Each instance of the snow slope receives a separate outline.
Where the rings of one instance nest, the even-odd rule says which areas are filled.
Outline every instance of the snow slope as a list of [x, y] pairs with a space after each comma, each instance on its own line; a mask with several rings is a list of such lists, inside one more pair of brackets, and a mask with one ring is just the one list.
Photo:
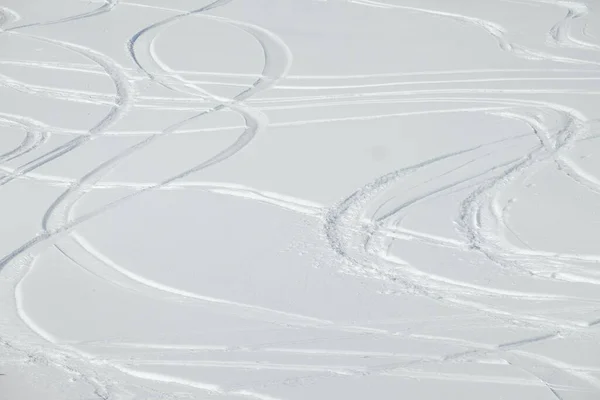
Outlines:
[[265, 400], [461, 399], [588, 400], [600, 397], [600, 86], [600, 3], [596, 0], [131, 0], [4, 0], [0, 14], [0, 400], [250, 399]]

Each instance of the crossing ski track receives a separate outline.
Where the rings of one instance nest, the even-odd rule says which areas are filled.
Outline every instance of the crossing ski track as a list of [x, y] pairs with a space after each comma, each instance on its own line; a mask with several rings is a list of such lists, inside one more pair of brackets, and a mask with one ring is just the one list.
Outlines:
[[[205, 398], [277, 400], [348, 398], [489, 399], [590, 399], [599, 396], [600, 249], [595, 241], [600, 184], [596, 148], [600, 130], [600, 44], [590, 28], [600, 23], [596, 1], [521, 0], [472, 2], [345, 0], [261, 2], [259, 9], [241, 0], [172, 3], [111, 0], [92, 2], [84, 12], [63, 0], [33, 12], [16, 1], [0, 7], [0, 41], [12, 50], [0, 56], [0, 130], [0, 213], [4, 219], [0, 264], [0, 399], [174, 399]], [[474, 59], [458, 62], [413, 51], [445, 45]], [[367, 51], [383, 50], [382, 43], [400, 49], [399, 57], [366, 63]], [[393, 40], [377, 33], [408, 24], [415, 34], [399, 29]], [[355, 60], [362, 70], [344, 62], [355, 47], [366, 54]], [[114, 30], [104, 43], [98, 29]], [[200, 69], [220, 61], [222, 70]], [[43, 111], [58, 110], [59, 120]], [[464, 40], [471, 51], [455, 47]]]

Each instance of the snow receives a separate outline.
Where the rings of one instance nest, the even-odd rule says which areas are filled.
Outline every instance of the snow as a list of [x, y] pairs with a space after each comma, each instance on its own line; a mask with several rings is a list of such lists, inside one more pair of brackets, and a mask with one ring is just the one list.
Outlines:
[[178, 0], [35, 1], [5, 0], [0, 7], [0, 388], [1, 400], [252, 399], [258, 400], [527, 399], [588, 400], [600, 397], [600, 216], [597, 205], [600, 200], [600, 4], [595, 0]]

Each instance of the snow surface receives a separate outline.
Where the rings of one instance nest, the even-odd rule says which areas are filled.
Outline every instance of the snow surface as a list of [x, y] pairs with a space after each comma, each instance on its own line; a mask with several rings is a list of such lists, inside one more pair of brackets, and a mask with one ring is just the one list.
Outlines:
[[600, 0], [111, 0], [3, 0], [0, 15], [0, 400], [144, 399], [375, 400], [587, 400], [600, 399]]

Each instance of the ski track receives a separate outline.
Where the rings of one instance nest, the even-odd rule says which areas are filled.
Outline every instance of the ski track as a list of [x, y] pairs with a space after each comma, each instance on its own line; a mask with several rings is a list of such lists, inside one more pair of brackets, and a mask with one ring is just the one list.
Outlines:
[[[580, 1], [522, 0], [524, 4], [562, 8], [566, 14], [549, 29], [544, 50], [520, 44], [508, 29], [493, 21], [456, 12], [371, 0], [349, 0], [355, 6], [397, 13], [410, 12], [474, 26], [492, 37], [503, 51], [523, 60], [545, 60], [566, 66], [562, 69], [484, 69], [336, 75], [289, 75], [293, 53], [277, 34], [258, 25], [208, 13], [225, 9], [232, 0], [216, 0], [192, 11], [116, 0], [107, 0], [89, 11], [46, 21], [32, 22], [10, 9], [0, 6], [0, 37], [26, 38], [88, 58], [91, 64], [2, 59], [2, 65], [109, 77], [114, 87], [114, 94], [29, 83], [0, 72], [0, 88], [51, 101], [104, 106], [109, 111], [89, 129], [55, 127], [29, 115], [0, 112], [0, 127], [16, 128], [24, 133], [21, 143], [11, 149], [0, 149], [0, 191], [19, 181], [62, 188], [63, 192], [48, 206], [41, 220], [41, 231], [0, 258], [0, 308], [7, 319], [0, 322], [0, 344], [38, 364], [49, 366], [85, 383], [98, 399], [181, 398], [151, 386], [196, 389], [208, 395], [274, 400], [283, 400], [263, 392], [267, 387], [373, 376], [545, 388], [557, 400], [569, 395], [600, 393], [599, 367], [576, 365], [529, 349], [534, 346], [598, 336], [593, 329], [600, 319], [566, 320], [554, 315], [496, 306], [494, 299], [534, 302], [575, 301], [594, 311], [600, 310], [600, 297], [502, 288], [429, 272], [426, 263], [405, 261], [392, 251], [394, 243], [407, 242], [482, 257], [497, 269], [497, 274], [540, 283], [600, 285], [600, 276], [584, 265], [600, 263], [600, 255], [532, 248], [510, 226], [507, 217], [511, 203], [499, 207], [501, 195], [539, 171], [553, 168], [592, 196], [600, 196], [600, 180], [568, 154], [577, 144], [594, 136], [590, 116], [566, 104], [538, 99], [551, 95], [598, 96], [600, 90], [556, 88], [555, 84], [595, 83], [600, 79], [599, 47], [585, 27], [574, 33], [575, 25], [593, 17], [593, 8]], [[219, 298], [171, 286], [139, 274], [110, 258], [77, 232], [77, 227], [149, 192], [175, 189], [183, 193], [195, 190], [267, 204], [317, 221], [334, 257], [330, 267], [354, 279], [383, 282], [392, 289], [385, 295], [423, 297], [448, 308], [488, 319], [508, 330], [523, 326], [532, 332], [529, 337], [490, 344], [456, 337], [380, 328], [367, 322], [341, 322], [264, 306]], [[516, 121], [530, 129], [530, 133], [453, 151], [381, 175], [330, 207], [318, 202], [235, 183], [190, 180], [194, 174], [232, 159], [259, 135], [274, 135], [271, 129], [435, 115], [463, 115], [484, 114]], [[464, 347], [461, 351], [436, 354], [289, 347], [306, 341], [267, 342], [244, 348], [195, 344], [133, 343], [109, 339], [99, 342], [67, 342], [49, 331], [27, 313], [26, 280], [36, 268], [37, 259], [52, 247], [62, 255], [66, 263], [119, 290], [161, 302], [207, 306], [221, 314], [270, 323], [276, 329], [312, 329], [348, 337], [399, 338]], [[262, 72], [242, 74], [172, 69], [156, 48], [156, 39], [168, 29], [187, 18], [220, 23], [251, 37], [262, 47], [264, 62]], [[238, 138], [217, 153], [176, 174], [151, 182], [108, 181], [107, 175], [158, 141], [171, 136], [241, 130]], [[121, 65], [107, 55], [87, 46], [43, 36], [37, 28], [77, 24], [123, 9], [164, 13], [166, 17], [143, 28], [127, 40], [126, 49], [134, 68]], [[142, 140], [119, 149], [91, 169], [76, 172], [76, 177], [51, 175], [36, 171], [102, 137], [141, 136]], [[295, 378], [265, 380], [258, 385], [220, 384], [143, 370], [143, 366], [170, 366], [263, 371], [293, 371]], [[404, 218], [418, 206], [466, 191], [453, 220], [460, 240], [403, 227]], [[268, 114], [276, 111], [337, 110], [359, 106], [404, 105], [438, 106], [434, 109], [388, 113], [372, 113], [270, 122]], [[426, 371], [427, 366], [479, 362], [492, 355], [528, 375], [521, 378]], [[193, 113], [159, 130], [121, 130], [113, 127], [135, 109]], [[236, 354], [240, 360], [144, 358], [144, 353], [126, 357], [129, 350], [160, 351], [166, 355], [183, 351]], [[528, 151], [463, 175], [468, 168], [504, 153], [507, 143], [532, 136], [539, 142]], [[127, 194], [78, 216], [75, 208], [90, 192], [126, 189]], [[244, 120], [244, 125], [188, 128], [192, 123], [220, 112], [233, 112]], [[159, 85], [174, 96], [148, 96], [137, 93], [148, 81]], [[290, 362], [248, 360], [248, 354], [293, 355]], [[68, 135], [69, 140], [49, 150], [46, 146], [53, 135]], [[313, 357], [346, 356], [345, 363], [314, 362]], [[93, 351], [101, 348], [126, 351], [121, 358]], [[212, 89], [239, 88], [235, 96], [221, 96]], [[374, 364], [362, 364], [361, 357], [390, 358]], [[412, 196], [399, 202], [393, 195], [403, 189]], [[457, 163], [440, 174], [432, 172], [446, 163]], [[409, 179], [434, 173], [415, 185]], [[523, 89], [501, 87], [518, 81]], [[257, 96], [273, 90], [277, 96]], [[507, 238], [516, 237], [519, 246]]]

